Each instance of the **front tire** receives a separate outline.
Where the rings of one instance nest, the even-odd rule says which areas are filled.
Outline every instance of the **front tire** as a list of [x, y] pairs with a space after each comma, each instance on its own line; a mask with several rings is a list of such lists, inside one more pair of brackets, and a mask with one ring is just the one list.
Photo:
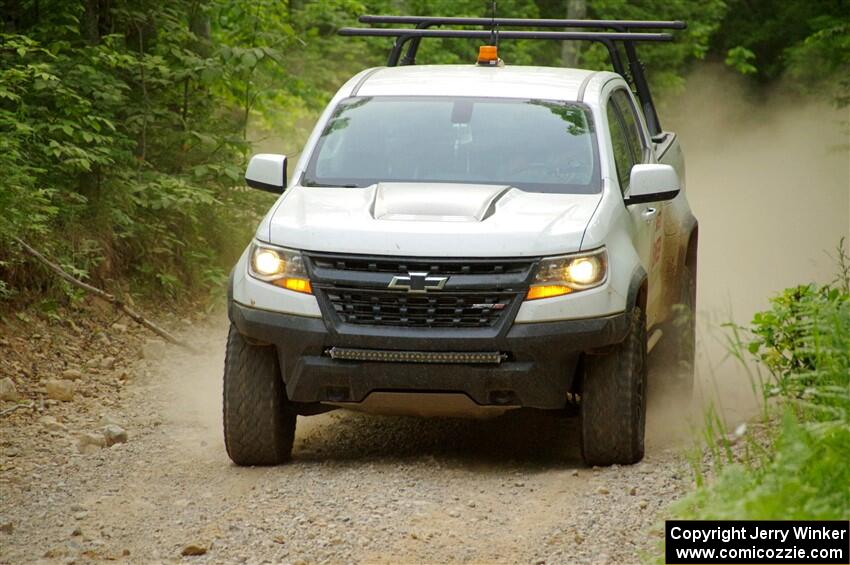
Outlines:
[[287, 461], [291, 454], [297, 417], [295, 411], [286, 397], [275, 348], [250, 344], [231, 324], [228, 336], [224, 371], [223, 406], [224, 440], [227, 452], [232, 461], [240, 466], [275, 465]]
[[637, 306], [630, 313], [629, 328], [626, 338], [611, 351], [602, 355], [589, 355], [585, 357], [583, 381], [580, 405], [582, 455], [588, 465], [634, 464], [644, 457], [647, 370], [646, 361], [646, 318], [642, 309]]

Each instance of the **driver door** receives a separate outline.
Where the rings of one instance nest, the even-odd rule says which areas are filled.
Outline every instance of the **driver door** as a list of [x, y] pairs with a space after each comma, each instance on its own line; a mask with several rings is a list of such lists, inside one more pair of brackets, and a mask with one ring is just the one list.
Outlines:
[[[631, 168], [636, 164], [650, 162], [650, 150], [641, 129], [639, 120], [632, 99], [625, 89], [619, 88], [612, 93], [606, 108], [617, 174], [621, 191], [624, 196], [628, 193]], [[661, 284], [660, 254], [661, 250], [661, 213], [662, 208], [656, 203], [630, 205], [627, 209], [630, 220], [630, 230], [642, 264], [647, 273], [648, 283], [647, 310], [646, 314], [648, 327], [652, 327], [659, 315]]]

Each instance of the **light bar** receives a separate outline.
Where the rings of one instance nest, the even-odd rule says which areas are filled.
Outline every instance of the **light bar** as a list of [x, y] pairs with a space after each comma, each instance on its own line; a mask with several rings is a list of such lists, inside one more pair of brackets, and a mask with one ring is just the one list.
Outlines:
[[498, 352], [445, 352], [411, 351], [377, 350], [333, 347], [324, 352], [334, 360], [345, 360], [381, 362], [416, 363], [474, 364], [499, 364], [506, 358], [505, 354]]

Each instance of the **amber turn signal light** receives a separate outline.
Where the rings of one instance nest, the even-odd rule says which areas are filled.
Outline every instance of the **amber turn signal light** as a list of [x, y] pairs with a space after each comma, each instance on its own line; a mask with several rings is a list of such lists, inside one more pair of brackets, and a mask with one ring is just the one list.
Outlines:
[[531, 300], [564, 295], [573, 291], [570, 287], [558, 285], [539, 285], [530, 287], [528, 290], [526, 299]]
[[309, 280], [297, 278], [284, 278], [273, 281], [272, 284], [292, 291], [310, 294], [312, 293], [312, 288]]

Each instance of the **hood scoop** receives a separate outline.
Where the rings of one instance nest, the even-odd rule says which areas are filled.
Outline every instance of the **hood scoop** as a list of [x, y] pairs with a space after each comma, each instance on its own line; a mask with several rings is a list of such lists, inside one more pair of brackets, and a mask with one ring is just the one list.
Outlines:
[[376, 220], [403, 221], [468, 222], [482, 222], [494, 213], [497, 201], [513, 187], [506, 186], [463, 184], [404, 183], [379, 183], [376, 187], [371, 213]]

